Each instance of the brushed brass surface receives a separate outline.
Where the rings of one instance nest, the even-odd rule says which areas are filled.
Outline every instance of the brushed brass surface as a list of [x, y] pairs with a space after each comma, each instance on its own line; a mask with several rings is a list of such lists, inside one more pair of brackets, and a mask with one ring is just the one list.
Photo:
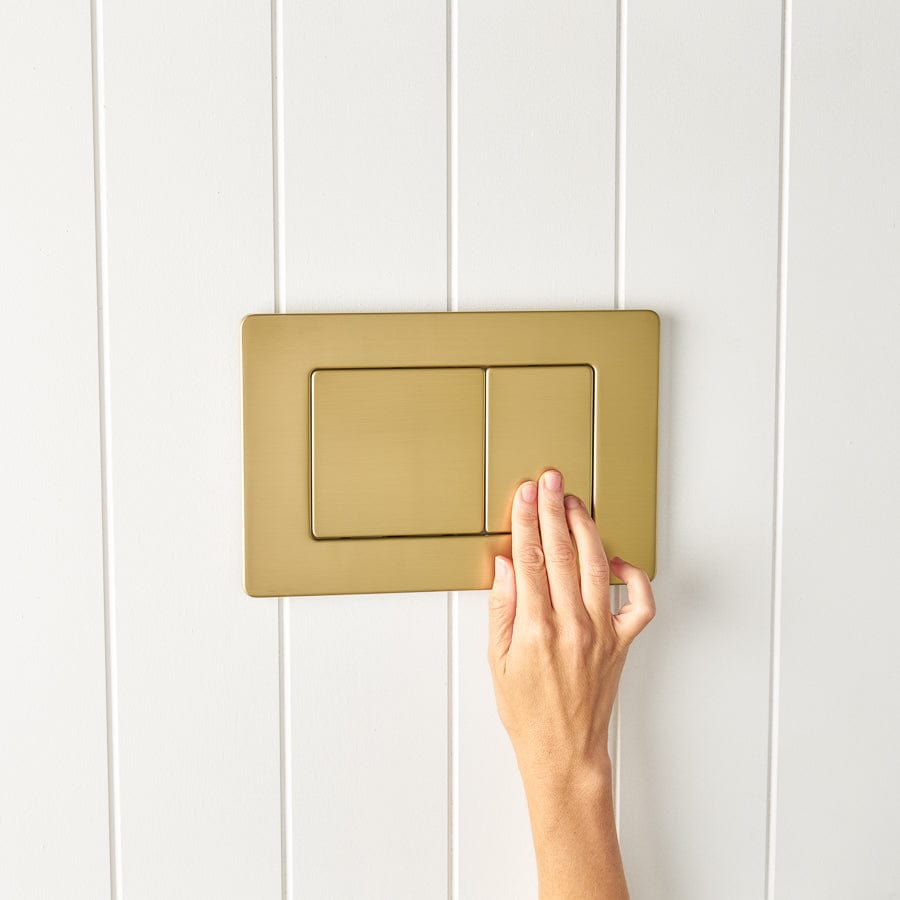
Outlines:
[[312, 375], [312, 530], [316, 538], [415, 535], [478, 534], [484, 530], [484, 371], [480, 368], [316, 370]]
[[659, 320], [653, 311], [601, 311], [553, 312], [407, 313], [256, 315], [245, 318], [242, 329], [244, 476], [244, 578], [246, 591], [253, 596], [274, 596], [488, 588], [491, 582], [493, 554], [510, 552], [509, 534], [318, 539], [312, 534], [312, 374], [316, 369], [461, 368], [586, 365], [594, 371], [594, 395], [592, 508], [607, 550], [655, 574], [656, 481]]
[[498, 533], [510, 531], [511, 500], [518, 484], [529, 479], [536, 480], [545, 469], [555, 467], [564, 474], [566, 492], [577, 495], [589, 506], [591, 502], [593, 447], [593, 368], [585, 365], [546, 367], [491, 367], [486, 372], [486, 531]]

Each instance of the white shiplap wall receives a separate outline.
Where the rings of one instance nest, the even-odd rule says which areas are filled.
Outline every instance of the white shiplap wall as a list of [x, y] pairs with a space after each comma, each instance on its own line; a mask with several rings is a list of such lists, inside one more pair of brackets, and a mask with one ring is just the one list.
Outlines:
[[628, 5], [625, 122], [626, 149], [624, 297], [628, 306], [655, 306], [662, 318], [660, 430], [658, 618], [635, 645], [621, 687], [621, 837], [624, 859], [636, 897], [755, 898], [762, 896], [766, 853], [767, 744], [772, 569], [778, 242], [780, 4], [774, 0], [750, 4], [693, 1]]
[[57, 9], [0, 4], [0, 267], [0, 412], [2, 449], [0, 555], [6, 583], [0, 606], [0, 897], [107, 896], [110, 883], [103, 529], [96, 258], [92, 147], [91, 15], [85, 4]]
[[658, 618], [635, 646], [623, 682], [614, 748], [622, 845], [634, 898], [888, 898], [900, 894], [898, 664], [892, 641], [900, 622], [888, 572], [900, 541], [897, 408], [900, 271], [900, 110], [896, 4], [773, 0], [754, 5], [707, 0], [601, 3], [422, 2], [90, 3], [0, 9], [0, 298], [2, 302], [2, 559], [9, 586], [0, 613], [0, 898], [527, 897], [536, 891], [529, 828], [513, 757], [496, 716], [485, 659], [484, 593], [250, 600], [241, 592], [238, 322], [248, 312], [649, 306], [662, 314]]
[[900, 657], [897, 650], [900, 610], [894, 576], [900, 545], [900, 355], [897, 350], [900, 321], [900, 62], [897, 52], [900, 6], [888, 0], [858, 6], [850, 2], [820, 4], [794, 0], [790, 109], [791, 115], [784, 387], [783, 522], [781, 547], [777, 783], [774, 829], [774, 883], [778, 896], [887, 898], [900, 896]]
[[111, 449], [105, 473], [110, 493], [112, 635], [117, 702], [117, 789], [120, 895], [128, 898], [273, 896], [280, 890], [278, 640], [276, 602], [248, 603], [240, 584], [241, 548], [238, 332], [242, 314], [270, 310], [273, 285], [270, 11], [259, 4], [226, 4], [211, 0], [146, 4], [129, 0], [104, 6], [98, 45], [103, 74], [96, 100], [106, 113], [97, 132], [105, 157], [99, 187], [106, 210], [105, 268], [109, 391], [106, 400]]

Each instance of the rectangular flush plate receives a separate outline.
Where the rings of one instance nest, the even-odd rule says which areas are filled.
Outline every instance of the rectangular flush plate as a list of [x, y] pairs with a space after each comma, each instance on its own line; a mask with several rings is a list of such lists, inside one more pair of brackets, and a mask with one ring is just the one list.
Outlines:
[[490, 585], [493, 555], [510, 553], [509, 502], [516, 484], [552, 465], [564, 471], [568, 490], [582, 496], [594, 515], [610, 556], [617, 553], [654, 574], [659, 318], [650, 311], [524, 312], [248, 316], [243, 323], [243, 389], [245, 588], [253, 596], [486, 588]]

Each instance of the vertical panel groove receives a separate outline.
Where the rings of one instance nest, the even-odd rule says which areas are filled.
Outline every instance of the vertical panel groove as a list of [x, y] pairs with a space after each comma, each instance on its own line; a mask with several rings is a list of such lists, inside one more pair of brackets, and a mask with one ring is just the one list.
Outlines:
[[117, 900], [121, 895], [121, 844], [119, 798], [119, 766], [116, 629], [114, 581], [112, 574], [114, 555], [112, 505], [110, 406], [110, 360], [107, 250], [107, 220], [103, 46], [102, 0], [91, 0], [92, 114], [95, 239], [97, 303], [100, 477], [101, 493], [102, 572], [104, 616], [107, 770], [110, 884], [111, 900]]
[[[277, 599], [278, 615], [279, 741], [281, 868], [282, 898], [288, 900], [293, 896], [292, 790], [292, 759], [291, 700], [290, 609], [286, 599], [281, 597]], [[282, 0], [271, 0], [272, 150], [273, 180], [274, 313], [286, 312], [285, 284], [286, 280], [284, 237], [283, 58], [282, 22], [283, 11]]]
[[[614, 309], [624, 309], [625, 238], [626, 102], [627, 0], [619, 0], [617, 7], [616, 38], [616, 118], [615, 122], [616, 138], [615, 154], [614, 243]], [[615, 823], [618, 832], [620, 821], [621, 793], [621, 749], [622, 705], [620, 692], [616, 698], [613, 715], [612, 763]], [[618, 611], [622, 605], [622, 587], [613, 587], [612, 600], [614, 609]]]
[[616, 119], [615, 176], [614, 303], [615, 309], [624, 309], [625, 251], [625, 212], [626, 132], [627, 24], [627, 0], [619, 0], [617, 8], [616, 57]]
[[[458, 173], [457, 46], [458, 9], [454, 0], [446, 0], [446, 122], [447, 144], [446, 160], [447, 200], [446, 220], [447, 232], [447, 311], [452, 312], [458, 310], [458, 269], [457, 265], [458, 245], [458, 202], [457, 177]], [[458, 626], [459, 592], [450, 591], [447, 596], [447, 630], [448, 652], [447, 694], [448, 732], [447, 762], [448, 812], [447, 841], [447, 893], [450, 900], [458, 897], [458, 786], [459, 660]]]
[[767, 900], [775, 900], [775, 871], [779, 718], [782, 591], [784, 449], [785, 405], [788, 216], [789, 204], [792, 0], [783, 0], [782, 9], [781, 84], [777, 274], [776, 321], [775, 425], [773, 523], [769, 721], [767, 796], [766, 859], [765, 873]]
[[283, 17], [283, 0], [271, 0], [271, 23], [272, 41], [271, 46], [273, 173], [273, 243], [275, 279], [274, 288], [274, 311], [279, 314], [286, 311], [285, 287], [286, 283], [286, 258], [284, 246], [284, 148], [283, 45], [282, 27]]
[[290, 650], [290, 609], [285, 597], [278, 600], [279, 702], [280, 776], [281, 818], [282, 893], [284, 900], [289, 900], [293, 895], [292, 822], [291, 786], [292, 782], [291, 728], [290, 711], [291, 707], [290, 694], [291, 663]]
[[458, 96], [457, 50], [458, 46], [458, 10], [454, 0], [447, 0], [447, 61], [446, 65], [447, 95], [447, 256], [447, 311], [458, 311]]
[[448, 821], [447, 837], [448, 841], [447, 887], [449, 900], [458, 900], [459, 895], [457, 871], [458, 867], [458, 739], [459, 658], [458, 647], [458, 621], [459, 591], [450, 591], [448, 595], [448, 615], [447, 619], [448, 641]]

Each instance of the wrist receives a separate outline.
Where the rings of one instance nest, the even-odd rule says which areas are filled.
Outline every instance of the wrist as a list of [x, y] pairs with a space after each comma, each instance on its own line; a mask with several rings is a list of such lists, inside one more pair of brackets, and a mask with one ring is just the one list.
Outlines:
[[563, 764], [537, 764], [533, 761], [524, 762], [520, 760], [520, 770], [531, 816], [548, 814], [555, 818], [555, 814], [562, 810], [570, 811], [583, 806], [594, 808], [612, 795], [612, 767], [610, 757], [604, 746], [604, 751], [589, 759], [567, 761]]
[[628, 898], [615, 826], [611, 766], [606, 753], [604, 759], [573, 770], [566, 779], [533, 779], [525, 785], [537, 864], [540, 897], [544, 900], [576, 897]]

